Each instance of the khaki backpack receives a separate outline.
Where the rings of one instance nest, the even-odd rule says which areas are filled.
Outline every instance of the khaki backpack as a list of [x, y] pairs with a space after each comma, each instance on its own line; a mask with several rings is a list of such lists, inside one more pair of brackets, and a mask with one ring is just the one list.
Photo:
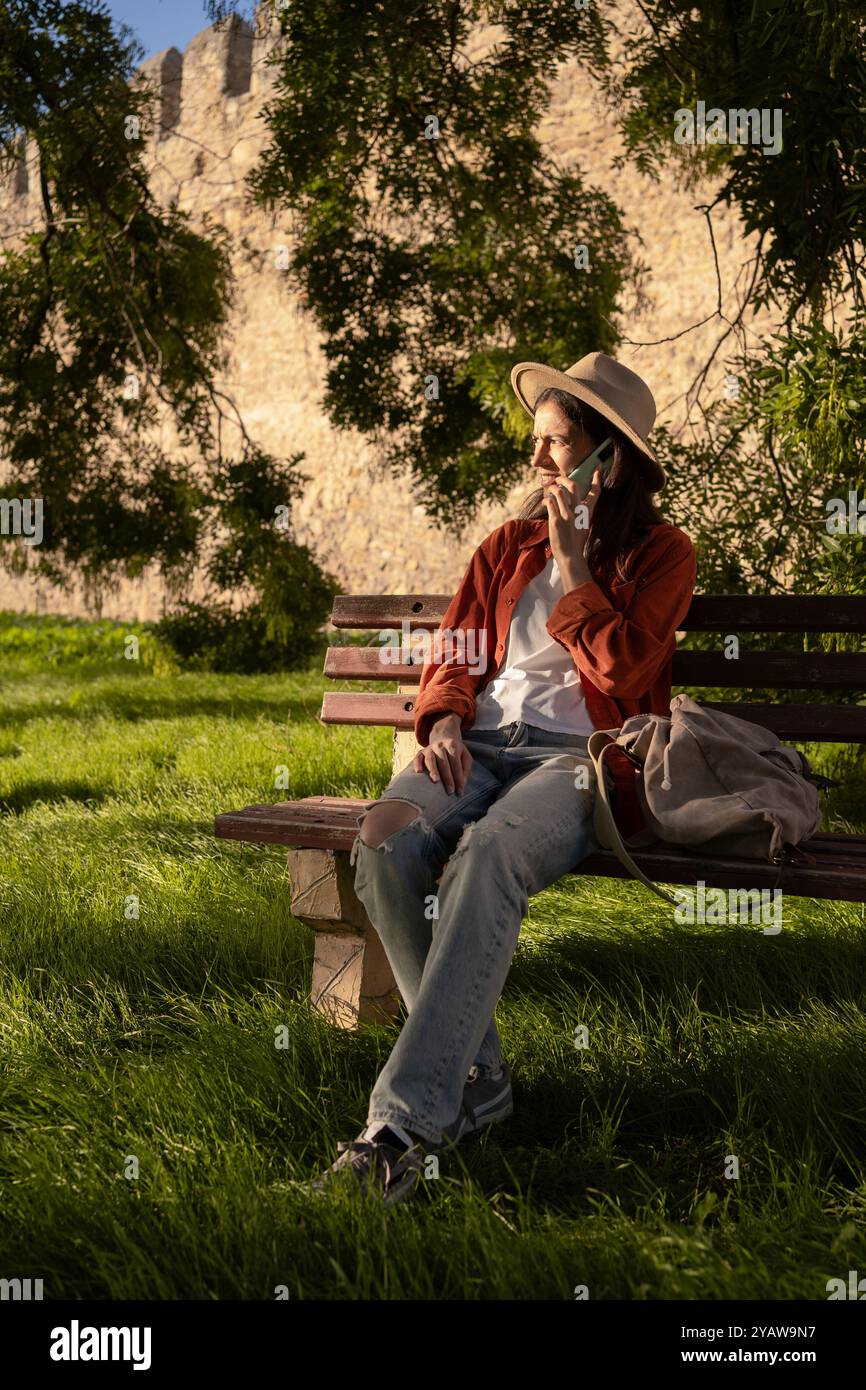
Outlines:
[[[700, 704], [684, 693], [671, 699], [671, 716], [644, 714], [629, 717], [619, 729], [595, 730], [587, 742], [598, 780], [593, 827], [601, 845], [612, 850], [632, 875], [672, 904], [677, 901], [654, 884], [635, 864], [626, 847], [639, 848], [657, 841], [785, 865], [793, 848], [816, 831], [822, 820], [817, 786], [838, 785], [814, 776], [807, 758], [762, 726]], [[613, 816], [605, 755], [610, 747], [620, 748], [635, 766], [637, 795], [647, 828], [624, 843]]]

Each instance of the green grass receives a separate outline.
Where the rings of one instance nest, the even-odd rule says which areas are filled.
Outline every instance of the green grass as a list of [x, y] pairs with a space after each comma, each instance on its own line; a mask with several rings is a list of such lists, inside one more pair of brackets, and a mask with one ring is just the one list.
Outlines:
[[[0, 1203], [0, 1276], [43, 1277], [46, 1297], [268, 1299], [284, 1284], [292, 1298], [572, 1299], [579, 1283], [595, 1298], [826, 1298], [826, 1279], [866, 1267], [866, 1080], [866, 927], [859, 906], [789, 899], [778, 938], [747, 925], [676, 927], [664, 905], [637, 885], [571, 877], [532, 900], [497, 1016], [516, 1082], [514, 1119], [458, 1149], [413, 1201], [385, 1213], [352, 1192], [312, 1201], [292, 1185], [318, 1173], [365, 1121], [367, 1095], [396, 1038], [400, 1023], [350, 1033], [333, 1030], [307, 1007], [312, 935], [291, 917], [282, 851], [215, 840], [213, 814], [253, 802], [319, 793], [376, 796], [391, 775], [388, 731], [326, 729], [316, 721], [324, 681], [315, 671], [280, 677], [160, 675], [89, 652], [78, 666], [7, 655], [0, 682]], [[274, 767], [289, 765], [290, 788], [274, 791]], [[723, 1177], [727, 1154], [740, 1157], [740, 1180]], [[576, 1025], [589, 1026], [590, 1049], [574, 1049]], [[274, 1028], [288, 1024], [290, 1047], [274, 1049]], [[132, 894], [140, 900], [138, 920], [123, 915]], [[129, 1155], [138, 1159], [139, 1177], [124, 1177]]]
[[140, 668], [158, 674], [168, 674], [180, 670], [180, 664], [171, 649], [152, 632], [151, 625], [137, 622], [122, 623], [114, 620], [91, 621], [52, 615], [28, 615], [0, 609], [0, 671], [12, 666], [19, 675], [38, 673], [47, 669], [74, 668], [80, 677], [90, 671], [101, 673], [134, 660]]

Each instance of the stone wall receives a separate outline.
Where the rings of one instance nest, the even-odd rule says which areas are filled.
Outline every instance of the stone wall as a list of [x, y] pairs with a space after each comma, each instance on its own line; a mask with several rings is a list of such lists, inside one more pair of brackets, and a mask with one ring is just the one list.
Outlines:
[[[156, 196], [198, 216], [210, 213], [233, 234], [238, 292], [233, 319], [231, 367], [222, 386], [235, 397], [250, 433], [270, 451], [283, 456], [304, 450], [303, 470], [311, 477], [294, 509], [294, 533], [338, 579], [346, 592], [452, 592], [476, 543], [516, 509], [535, 483], [529, 465], [519, 472], [506, 505], [485, 507], [460, 539], [431, 523], [413, 502], [410, 482], [383, 477], [373, 450], [361, 436], [333, 429], [320, 407], [326, 365], [318, 335], [298, 305], [277, 265], [277, 248], [290, 242], [287, 223], [250, 206], [243, 183], [266, 140], [260, 112], [275, 76], [264, 62], [280, 36], [258, 16], [254, 28], [238, 19], [220, 29], [208, 28], [191, 40], [183, 54], [173, 48], [147, 61], [141, 74], [159, 93], [159, 128], [147, 135], [147, 159]], [[658, 185], [631, 168], [612, 168], [619, 146], [610, 117], [586, 73], [565, 65], [552, 82], [550, 102], [538, 134], [563, 166], [582, 169], [587, 181], [607, 189], [643, 239], [641, 255], [650, 268], [651, 310], [639, 319], [625, 313], [619, 324], [626, 339], [649, 342], [670, 337], [705, 318], [716, 306], [716, 280], [705, 220], [697, 209], [707, 194], [678, 192], [669, 176]], [[683, 394], [719, 334], [717, 321], [659, 346], [623, 347], [618, 356], [645, 376], [655, 394], [661, 420], [675, 423], [681, 418]], [[7, 238], [39, 224], [40, 215], [33, 149], [0, 193], [0, 234]], [[66, 594], [26, 579], [13, 579], [0, 573], [0, 607], [81, 614], [88, 610], [83, 591]], [[156, 570], [106, 596], [101, 612], [124, 619], [159, 617], [167, 597]], [[713, 216], [726, 311], [735, 303], [735, 281], [751, 251], [734, 214], [720, 210]], [[720, 360], [711, 379], [711, 389], [721, 392], [726, 363]], [[477, 52], [495, 36], [488, 29], [473, 36]], [[575, 343], [575, 360], [593, 345]]]

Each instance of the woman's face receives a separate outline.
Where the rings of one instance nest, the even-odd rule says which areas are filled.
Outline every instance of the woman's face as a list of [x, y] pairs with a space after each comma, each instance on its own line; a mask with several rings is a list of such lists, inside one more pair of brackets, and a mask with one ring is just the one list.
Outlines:
[[533, 455], [532, 464], [539, 474], [543, 486], [546, 491], [556, 477], [566, 477], [587, 458], [595, 446], [590, 436], [570, 419], [556, 402], [548, 401], [541, 404], [535, 412], [532, 439]]

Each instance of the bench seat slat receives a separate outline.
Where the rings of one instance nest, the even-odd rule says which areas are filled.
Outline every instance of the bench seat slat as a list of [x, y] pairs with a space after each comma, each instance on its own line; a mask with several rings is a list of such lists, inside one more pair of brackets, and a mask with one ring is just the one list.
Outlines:
[[244, 808], [244, 813], [253, 816], [281, 813], [285, 807], [292, 816], [301, 816], [311, 821], [318, 820], [324, 823], [337, 822], [347, 819], [354, 813], [354, 806], [361, 807], [371, 803], [366, 803], [347, 798], [318, 798], [310, 797], [301, 801], [270, 803], [255, 805]]
[[[685, 855], [682, 851], [677, 854], [636, 853], [632, 857], [647, 876], [661, 883], [695, 883], [701, 880], [708, 886], [728, 889], [773, 888], [777, 883], [778, 866], [752, 861], [693, 854]], [[858, 864], [819, 863], [814, 866], [798, 866], [786, 870], [781, 886], [784, 894], [861, 903], [866, 897], [866, 854]], [[585, 860], [575, 872], [630, 880], [631, 876], [610, 851], [604, 851]], [[807, 840], [802, 848], [811, 851], [812, 845]]]
[[[375, 803], [367, 799], [309, 798], [302, 801], [253, 806], [216, 816], [215, 829], [218, 838], [305, 848], [349, 851], [357, 833], [357, 816]], [[866, 836], [848, 836], [831, 833], [817, 835], [803, 845], [804, 850], [815, 857], [815, 864], [791, 867], [784, 872], [783, 887], [786, 892], [808, 896], [838, 898], [849, 901], [862, 901], [866, 895]], [[686, 851], [676, 846], [659, 845], [633, 852], [634, 859], [649, 877], [667, 883], [693, 883], [702, 878], [710, 887], [774, 887], [778, 870], [775, 865], [747, 859], [733, 859], [702, 851]], [[625, 879], [629, 876], [611, 851], [602, 851], [587, 858], [575, 869], [576, 873]]]

